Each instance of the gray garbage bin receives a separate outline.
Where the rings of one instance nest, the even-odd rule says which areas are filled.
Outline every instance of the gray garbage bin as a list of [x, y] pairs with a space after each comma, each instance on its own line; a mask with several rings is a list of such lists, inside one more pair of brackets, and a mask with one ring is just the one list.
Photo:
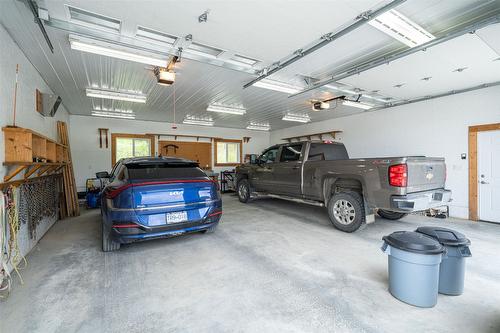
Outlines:
[[439, 267], [445, 247], [435, 240], [423, 234], [409, 231], [399, 231], [383, 237], [384, 243], [382, 247], [382, 251], [388, 254], [389, 291], [396, 298], [406, 303], [420, 307], [433, 307], [437, 302], [439, 275]]
[[444, 256], [440, 265], [439, 292], [440, 293], [448, 295], [462, 295], [464, 288], [465, 266], [465, 258], [472, 256], [469, 247], [471, 243], [464, 235], [456, 231], [450, 229], [437, 227], [420, 227], [415, 231], [433, 238], [446, 247], [446, 255]]

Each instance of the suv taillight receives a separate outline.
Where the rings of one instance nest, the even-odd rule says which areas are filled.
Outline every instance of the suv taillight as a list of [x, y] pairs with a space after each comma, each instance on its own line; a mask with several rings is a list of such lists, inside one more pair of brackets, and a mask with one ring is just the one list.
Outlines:
[[405, 164], [399, 164], [397, 165], [393, 165], [389, 167], [389, 183], [391, 186], [400, 187], [406, 187], [407, 185], [407, 180], [408, 176], [407, 171], [407, 165]]

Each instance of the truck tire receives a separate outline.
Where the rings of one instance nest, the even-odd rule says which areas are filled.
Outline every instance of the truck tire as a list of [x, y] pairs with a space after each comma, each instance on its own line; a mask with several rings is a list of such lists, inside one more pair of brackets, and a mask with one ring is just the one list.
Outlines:
[[103, 252], [109, 252], [119, 250], [121, 246], [121, 244], [112, 240], [109, 235], [109, 233], [105, 231], [104, 223], [102, 223], [102, 248]]
[[333, 195], [328, 202], [327, 206], [329, 217], [333, 225], [339, 230], [350, 233], [355, 231], [361, 227], [365, 222], [365, 216], [363, 200], [362, 196], [359, 193], [351, 191], [347, 191], [345, 192], [340, 192]]
[[217, 224], [213, 226], [212, 226], [209, 228], [205, 230], [201, 231], [201, 233], [206, 234], [204, 233], [210, 234], [215, 232], [217, 228], [218, 224]]
[[237, 192], [239, 201], [243, 203], [247, 203], [250, 199], [250, 195], [251, 191], [250, 185], [247, 179], [241, 179], [238, 183], [237, 188]]
[[402, 213], [390, 211], [386, 210], [378, 209], [377, 213], [380, 217], [391, 220], [397, 220], [402, 218], [406, 216], [407, 215], [406, 213]]

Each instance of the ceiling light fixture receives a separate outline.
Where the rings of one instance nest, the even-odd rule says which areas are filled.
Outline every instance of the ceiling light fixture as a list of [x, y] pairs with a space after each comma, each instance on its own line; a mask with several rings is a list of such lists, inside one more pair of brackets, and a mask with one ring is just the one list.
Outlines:
[[250, 130], [256, 130], [265, 131], [269, 131], [270, 129], [270, 125], [268, 124], [250, 123], [246, 128]]
[[184, 124], [196, 125], [207, 126], [213, 126], [214, 124], [214, 122], [212, 118], [198, 118], [190, 116], [186, 116], [186, 117], [183, 121]]
[[306, 123], [310, 122], [310, 118], [309, 115], [305, 114], [292, 114], [288, 113], [283, 116], [282, 120], [295, 122]]
[[80, 36], [70, 35], [69, 38], [71, 49], [106, 56], [140, 63], [162, 67], [166, 67], [168, 62], [167, 57], [163, 58], [158, 58], [144, 54], [141, 54], [139, 50], [114, 44], [100, 41]]
[[217, 103], [209, 104], [206, 110], [212, 112], [226, 113], [229, 114], [243, 115], [246, 113], [246, 109], [240, 106], [237, 106], [225, 105]]
[[126, 114], [109, 112], [99, 111], [92, 111], [92, 116], [105, 117], [113, 118], [130, 119], [135, 119], [135, 115], [131, 114]]
[[435, 39], [436, 37], [408, 18], [395, 10], [390, 10], [376, 17], [369, 22], [370, 25], [385, 33], [391, 37], [405, 44], [410, 47], [415, 47]]
[[94, 112], [100, 112], [104, 111], [105, 112], [112, 112], [122, 114], [132, 114], [135, 112], [132, 110], [114, 109], [100, 108], [102, 107], [96, 106], [93, 111]]
[[167, 68], [155, 67], [154, 72], [155, 75], [157, 79], [157, 83], [161, 85], [168, 86], [172, 85], [175, 81], [175, 72], [171, 71], [170, 72]]
[[355, 101], [345, 100], [343, 101], [343, 105], [348, 106], [354, 107], [366, 110], [373, 108], [373, 105], [370, 105], [363, 103]]
[[146, 103], [146, 95], [133, 93], [125, 92], [110, 90], [97, 89], [91, 88], [86, 88], [86, 96], [89, 97], [117, 100], [133, 102], [140, 103]]
[[303, 90], [301, 89], [303, 88], [286, 83], [277, 81], [269, 79], [263, 79], [253, 84], [253, 86], [266, 89], [282, 92], [290, 94], [294, 94], [299, 92]]

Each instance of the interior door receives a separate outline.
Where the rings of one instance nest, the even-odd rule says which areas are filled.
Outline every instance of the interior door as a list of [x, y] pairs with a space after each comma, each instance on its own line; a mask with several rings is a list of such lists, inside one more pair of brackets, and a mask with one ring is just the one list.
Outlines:
[[305, 145], [302, 143], [295, 143], [282, 146], [279, 162], [274, 165], [274, 182], [273, 186], [276, 192], [277, 193], [297, 197], [302, 195], [301, 186], [302, 176], [301, 172], [302, 172], [303, 149]]
[[482, 132], [478, 132], [478, 160], [479, 214], [480, 220], [495, 222], [500, 223], [500, 131], [486, 131]]

